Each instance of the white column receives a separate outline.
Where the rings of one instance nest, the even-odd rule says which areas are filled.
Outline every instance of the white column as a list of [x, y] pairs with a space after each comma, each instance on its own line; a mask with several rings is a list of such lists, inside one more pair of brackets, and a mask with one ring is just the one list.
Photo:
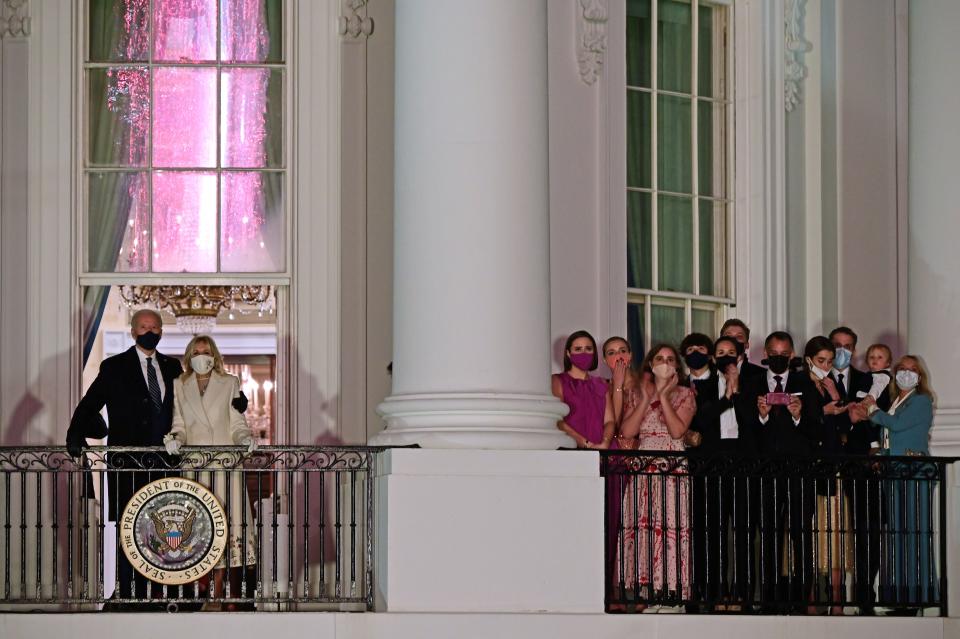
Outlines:
[[373, 442], [379, 444], [410, 444], [446, 448], [549, 449], [573, 443], [554, 426], [567, 408], [549, 394], [550, 360], [546, 0], [404, 0], [396, 5], [396, 81], [394, 343], [393, 394], [378, 407], [388, 426]]

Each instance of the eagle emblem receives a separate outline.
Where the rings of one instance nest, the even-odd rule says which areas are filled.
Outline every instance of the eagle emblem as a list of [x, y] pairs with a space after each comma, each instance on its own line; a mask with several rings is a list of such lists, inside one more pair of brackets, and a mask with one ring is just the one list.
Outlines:
[[192, 535], [194, 522], [197, 514], [195, 509], [177, 504], [171, 504], [159, 508], [149, 514], [154, 526], [156, 537], [159, 542], [162, 552], [174, 551], [183, 544], [187, 542]]

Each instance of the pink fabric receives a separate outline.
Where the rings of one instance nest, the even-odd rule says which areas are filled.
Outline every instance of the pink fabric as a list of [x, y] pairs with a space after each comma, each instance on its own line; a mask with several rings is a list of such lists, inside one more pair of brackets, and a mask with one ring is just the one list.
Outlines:
[[606, 382], [601, 378], [588, 376], [585, 380], [576, 379], [566, 372], [559, 374], [563, 395], [563, 400], [571, 410], [563, 420], [578, 433], [593, 443], [600, 443], [603, 437], [603, 425], [607, 388]]

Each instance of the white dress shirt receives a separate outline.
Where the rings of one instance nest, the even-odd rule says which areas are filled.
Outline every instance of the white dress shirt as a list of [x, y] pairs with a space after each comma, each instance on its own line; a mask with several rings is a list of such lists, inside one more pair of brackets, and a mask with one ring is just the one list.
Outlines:
[[[151, 362], [154, 368], [160, 389], [161, 401], [164, 401], [166, 388], [161, 370], [156, 357], [156, 351], [154, 351]], [[141, 370], [149, 393], [149, 380], [147, 370], [147, 355], [138, 347], [134, 347], [140, 360]]]
[[[767, 379], [769, 392], [776, 392], [776, 386], [777, 384], [774, 373], [768, 369], [767, 372]], [[787, 382], [789, 374], [789, 369], [780, 375], [781, 379], [782, 392], [786, 392]], [[766, 417], [760, 416], [759, 419], [761, 424], [766, 424], [769, 419], [769, 415]], [[795, 426], [799, 425], [800, 420], [796, 418], [792, 418]]]
[[[739, 435], [738, 428], [738, 424], [734, 408], [732, 407], [725, 410], [720, 416], [720, 429], [721, 439], [737, 439]], [[725, 375], [718, 375], [718, 389], [719, 393], [718, 398], [722, 399], [726, 393], [727, 384]]]

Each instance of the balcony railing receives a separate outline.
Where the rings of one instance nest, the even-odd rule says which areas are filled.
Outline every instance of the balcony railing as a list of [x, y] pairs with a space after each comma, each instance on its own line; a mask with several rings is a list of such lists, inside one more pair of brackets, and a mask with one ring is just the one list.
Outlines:
[[639, 612], [651, 607], [703, 612], [735, 612], [869, 614], [884, 608], [891, 614], [914, 614], [921, 609], [938, 608], [940, 616], [947, 616], [947, 545], [946, 470], [954, 458], [900, 457], [754, 458], [650, 451], [603, 451], [600, 468], [606, 484], [606, 607], [612, 612]]
[[176, 457], [155, 448], [87, 448], [81, 461], [72, 459], [61, 447], [0, 448], [0, 608], [72, 610], [83, 609], [241, 609], [276, 610], [311, 609], [367, 610], [373, 605], [374, 504], [372, 474], [377, 449], [364, 447], [265, 447], [249, 455], [240, 447], [187, 447]]

